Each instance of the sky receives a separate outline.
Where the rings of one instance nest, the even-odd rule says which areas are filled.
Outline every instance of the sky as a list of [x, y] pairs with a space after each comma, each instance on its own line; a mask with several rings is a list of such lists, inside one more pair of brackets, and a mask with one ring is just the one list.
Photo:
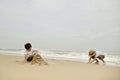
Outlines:
[[3, 49], [24, 49], [24, 44], [28, 42], [32, 44], [34, 48], [41, 49], [50, 50], [71, 51], [86, 51], [90, 49], [98, 50], [113, 53], [120, 53], [120, 42], [119, 44], [120, 38], [120, 1], [118, 0], [0, 0], [0, 48]]

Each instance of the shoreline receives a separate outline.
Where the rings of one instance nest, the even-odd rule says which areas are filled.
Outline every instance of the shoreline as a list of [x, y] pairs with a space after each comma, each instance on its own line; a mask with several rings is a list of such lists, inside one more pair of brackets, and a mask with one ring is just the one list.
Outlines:
[[[72, 58], [74, 59], [70, 58], [58, 57], [48, 57], [40, 55], [43, 56], [41, 57], [48, 59], [52, 59], [60, 61], [68, 61], [79, 62], [85, 64], [87, 64], [87, 61], [79, 60], [80, 59], [76, 59]], [[7, 56], [13, 56], [24, 57], [24, 55], [23, 54], [19, 54], [8, 52], [10, 53], [0, 52], [0, 55]], [[105, 66], [120, 67], [120, 64], [113, 64], [106, 62], [106, 64]], [[101, 63], [101, 60], [99, 65], [103, 65], [103, 63]], [[94, 63], [93, 64], [94, 66]]]

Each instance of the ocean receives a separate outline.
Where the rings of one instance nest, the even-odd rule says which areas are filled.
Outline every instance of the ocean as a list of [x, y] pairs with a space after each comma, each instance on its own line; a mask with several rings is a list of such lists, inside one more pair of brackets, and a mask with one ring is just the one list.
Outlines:
[[[87, 63], [89, 59], [88, 52], [87, 51], [85, 52], [79, 52], [65, 51], [67, 52], [63, 51], [54, 51], [42, 50], [38, 50], [40, 51], [40, 55], [44, 58], [53, 59], [60, 60], [64, 60], [77, 61], [84, 62], [82, 63]], [[104, 60], [106, 61], [106, 65], [115, 66], [116, 66], [120, 67], [120, 54], [114, 54], [104, 53], [105, 55], [105, 59]], [[20, 56], [24, 56], [24, 50], [22, 49], [0, 49], [0, 54], [3, 55], [13, 55]], [[102, 64], [101, 60], [100, 63], [101, 64]]]

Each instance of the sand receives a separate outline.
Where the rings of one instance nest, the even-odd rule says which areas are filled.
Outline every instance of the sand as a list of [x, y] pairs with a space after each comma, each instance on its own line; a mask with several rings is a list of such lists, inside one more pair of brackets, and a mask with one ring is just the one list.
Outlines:
[[78, 62], [70, 61], [66, 61], [50, 59], [44, 59], [50, 64], [48, 65], [43, 65], [39, 66], [38, 64], [32, 65], [23, 61], [24, 58], [20, 56], [16, 56], [0, 55], [0, 80], [120, 80], [120, 67], [116, 67], [103, 65], [90, 64]]

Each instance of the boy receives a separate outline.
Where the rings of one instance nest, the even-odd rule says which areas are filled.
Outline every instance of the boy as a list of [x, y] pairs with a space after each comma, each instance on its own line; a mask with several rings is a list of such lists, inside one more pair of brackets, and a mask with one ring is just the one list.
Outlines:
[[36, 62], [40, 64], [44, 62], [44, 64], [47, 64], [40, 55], [39, 55], [37, 50], [32, 49], [32, 45], [30, 43], [26, 43], [24, 46], [26, 50], [25, 51], [25, 55], [24, 53], [25, 57], [25, 60], [28, 62], [32, 62], [32, 64], [36, 63]]
[[[89, 62], [87, 63], [91, 63], [90, 64], [95, 61], [97, 61], [94, 63], [99, 64], [98, 58], [100, 60], [105, 64], [105, 61], [103, 60], [105, 57], [105, 55], [98, 51], [90, 50], [89, 53], [90, 59], [89, 57]], [[91, 60], [92, 59], [94, 60]]]

